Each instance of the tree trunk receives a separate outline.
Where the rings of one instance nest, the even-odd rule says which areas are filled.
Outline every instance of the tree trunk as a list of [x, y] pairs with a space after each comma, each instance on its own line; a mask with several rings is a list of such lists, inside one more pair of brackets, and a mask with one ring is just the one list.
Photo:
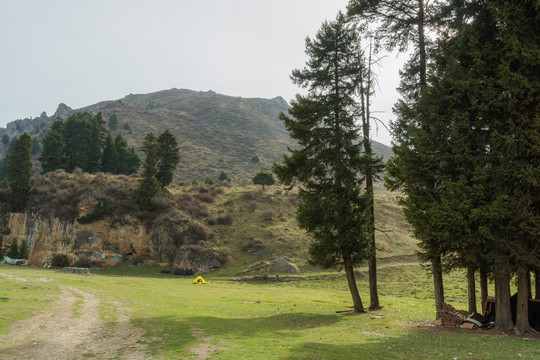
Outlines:
[[[370, 230], [371, 242], [373, 254], [369, 262], [369, 277], [370, 299], [370, 310], [377, 310], [381, 308], [378, 297], [377, 274], [376, 244], [375, 233], [374, 191], [373, 180], [373, 169], [370, 164], [366, 169], [365, 173], [366, 181], [366, 191], [370, 197], [369, 202]], [[372, 84], [371, 71], [371, 63], [372, 59], [371, 42], [370, 43], [367, 74], [367, 88], [365, 92], [365, 104], [364, 99], [362, 95], [362, 107], [366, 110], [362, 114], [362, 125], [365, 155], [371, 160], [373, 154], [370, 133], [370, 100]]]
[[468, 291], [468, 309], [469, 313], [473, 313], [477, 312], [476, 296], [475, 281], [475, 271], [473, 268], [469, 268], [467, 273]]
[[419, 68], [420, 74], [420, 90], [422, 90], [426, 87], [427, 83], [426, 77], [427, 69], [426, 51], [425, 38], [424, 25], [425, 21], [424, 6], [424, 0], [418, 0], [418, 15], [417, 19], [418, 23], [418, 36], [419, 34], [418, 43], [419, 58], [420, 64]]
[[526, 334], [532, 332], [529, 322], [528, 304], [529, 300], [529, 292], [530, 274], [529, 270], [527, 266], [520, 266], [518, 270], [518, 293], [517, 298], [516, 321], [516, 327], [518, 331], [518, 334]]
[[488, 286], [487, 273], [485, 269], [481, 268], [480, 269], [480, 280], [481, 294], [481, 298], [482, 314], [486, 304], [486, 302], [489, 294], [488, 293]]
[[370, 305], [369, 310], [376, 310], [381, 309], [379, 302], [378, 294], [377, 277], [377, 261], [374, 255], [369, 261], [369, 276], [370, 298]]
[[436, 310], [436, 319], [439, 319], [441, 316], [440, 312], [441, 312], [444, 301], [444, 288], [443, 283], [442, 270], [441, 257], [437, 256], [432, 258], [431, 263], [432, 261], [432, 269], [434, 285], [435, 304]]
[[[510, 302], [510, 284], [509, 286], [510, 277], [508, 271], [508, 266], [494, 266], [495, 290], [496, 312], [496, 328], [501, 331], [508, 331], [514, 329], [514, 325], [512, 321]], [[508, 259], [506, 259], [506, 265], [508, 265]]]
[[540, 267], [538, 266], [536, 266], [534, 271], [535, 273], [535, 298], [536, 300], [540, 300]]
[[343, 261], [344, 259], [344, 267], [347, 277], [350, 292], [352, 296], [354, 308], [354, 313], [364, 313], [365, 311], [358, 291], [355, 279], [354, 270], [350, 260], [350, 258], [344, 256]]

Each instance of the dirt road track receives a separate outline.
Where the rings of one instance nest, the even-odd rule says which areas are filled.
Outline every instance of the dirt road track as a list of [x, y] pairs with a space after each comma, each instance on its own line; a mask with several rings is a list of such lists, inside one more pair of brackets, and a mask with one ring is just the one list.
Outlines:
[[148, 359], [144, 352], [145, 346], [136, 342], [144, 334], [144, 330], [135, 327], [130, 323], [128, 314], [121, 308], [117, 309], [118, 316], [115, 325], [107, 326], [98, 313], [100, 302], [99, 298], [93, 295], [75, 288], [67, 287], [60, 287], [61, 293], [59, 298], [52, 306], [32, 317], [14, 323], [10, 334], [0, 335], [0, 359], [48, 359], [86, 359], [90, 358], [101, 359]]

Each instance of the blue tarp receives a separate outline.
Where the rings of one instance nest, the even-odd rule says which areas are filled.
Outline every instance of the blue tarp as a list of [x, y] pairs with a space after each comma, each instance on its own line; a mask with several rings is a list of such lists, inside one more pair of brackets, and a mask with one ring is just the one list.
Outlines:
[[12, 259], [9, 257], [8, 256], [4, 256], [4, 261], [1, 263], [5, 263], [3, 262], [13, 265], [26, 265], [26, 259]]

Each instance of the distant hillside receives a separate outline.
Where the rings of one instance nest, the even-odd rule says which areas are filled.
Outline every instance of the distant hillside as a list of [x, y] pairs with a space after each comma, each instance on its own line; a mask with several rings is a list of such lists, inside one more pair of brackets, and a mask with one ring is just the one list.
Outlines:
[[[203, 180], [207, 175], [216, 179], [223, 170], [235, 181], [249, 181], [257, 171], [269, 170], [272, 163], [281, 160], [282, 156], [294, 143], [278, 118], [279, 113], [288, 111], [288, 103], [281, 96], [271, 99], [234, 97], [218, 94], [212, 91], [202, 92], [179, 89], [171, 89], [148, 94], [129, 95], [119, 100], [102, 102], [75, 110], [61, 103], [55, 115], [49, 117], [43, 112], [39, 118], [18, 120], [8, 124], [6, 129], [0, 129], [0, 136], [7, 133], [11, 138], [25, 131], [40, 136], [47, 130], [47, 126], [57, 115], [64, 118], [76, 111], [102, 112], [105, 120], [116, 113], [119, 121], [118, 130], [112, 130], [113, 135], [120, 133], [138, 150], [146, 133], [151, 132], [158, 134], [168, 129], [177, 136], [181, 150], [182, 160], [177, 171], [177, 181]], [[374, 150], [386, 159], [391, 155], [390, 147], [374, 142]], [[259, 159], [259, 163], [251, 162], [254, 155]]]

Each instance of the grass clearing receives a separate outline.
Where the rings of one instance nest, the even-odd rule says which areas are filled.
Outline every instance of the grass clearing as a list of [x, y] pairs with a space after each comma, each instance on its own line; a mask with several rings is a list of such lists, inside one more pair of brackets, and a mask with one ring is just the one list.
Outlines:
[[[131, 323], [146, 330], [139, 343], [147, 345], [147, 355], [159, 359], [190, 358], [196, 346], [209, 346], [211, 359], [414, 359], [421, 357], [432, 359], [537, 359], [540, 355], [540, 341], [494, 334], [477, 330], [473, 334], [430, 327], [425, 324], [433, 318], [434, 310], [430, 279], [417, 264], [403, 263], [380, 266], [380, 294], [382, 310], [361, 315], [334, 312], [346, 309], [351, 302], [344, 276], [334, 273], [326, 273], [297, 276], [298, 281], [277, 283], [234, 281], [230, 278], [207, 273], [205, 285], [192, 285], [193, 277], [175, 277], [159, 273], [158, 267], [141, 267], [135, 276], [125, 276], [127, 268], [120, 266], [111, 269], [93, 271], [93, 276], [64, 274], [52, 269], [36, 269], [0, 265], [3, 294], [11, 292], [17, 295], [0, 302], [3, 312], [1, 326], [5, 334], [12, 322], [25, 316], [31, 316], [37, 309], [28, 306], [17, 310], [21, 298], [46, 298], [39, 308], [44, 307], [59, 293], [58, 285], [77, 288], [103, 299], [100, 315], [112, 323], [117, 315], [108, 312], [107, 305], [119, 302], [131, 312]], [[457, 272], [445, 276], [447, 296], [458, 309], [467, 307], [465, 275]], [[369, 300], [367, 279], [359, 279], [359, 287], [364, 301]], [[38, 278], [53, 278], [54, 282], [40, 283]], [[35, 288], [21, 289], [29, 284]]]

